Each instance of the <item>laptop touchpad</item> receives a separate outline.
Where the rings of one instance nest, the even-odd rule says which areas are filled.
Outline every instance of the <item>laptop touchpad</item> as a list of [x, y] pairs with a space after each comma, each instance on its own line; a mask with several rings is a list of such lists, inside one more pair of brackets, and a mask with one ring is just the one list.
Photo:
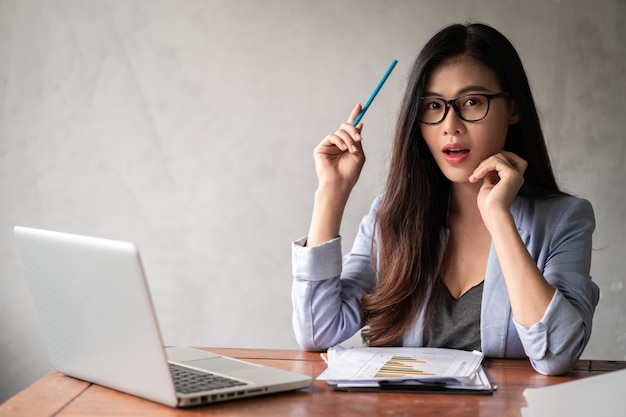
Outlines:
[[211, 358], [189, 361], [181, 362], [182, 364], [193, 367], [209, 371], [210, 372], [224, 373], [257, 367], [257, 365], [232, 359], [222, 358]]

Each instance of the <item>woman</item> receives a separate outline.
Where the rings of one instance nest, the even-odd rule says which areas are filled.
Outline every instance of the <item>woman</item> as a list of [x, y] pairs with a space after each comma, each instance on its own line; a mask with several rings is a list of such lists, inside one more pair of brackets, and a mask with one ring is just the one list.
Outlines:
[[481, 350], [487, 357], [508, 358], [528, 357], [538, 373], [559, 374], [571, 369], [590, 339], [593, 312], [598, 300], [598, 287], [590, 280], [591, 242], [595, 224], [592, 206], [585, 200], [566, 195], [556, 185], [528, 81], [515, 49], [502, 34], [485, 24], [452, 25], [438, 32], [425, 46], [414, 63], [398, 117], [385, 193], [375, 200], [368, 215], [362, 221], [351, 252], [342, 260], [339, 232], [343, 211], [365, 161], [361, 138], [362, 124], [351, 126], [362, 106], [356, 105], [348, 120], [319, 144], [314, 152], [318, 182], [309, 236], [293, 244], [293, 321], [297, 340], [305, 350], [323, 350], [347, 339], [364, 326], [363, 339], [370, 346], [426, 346]]

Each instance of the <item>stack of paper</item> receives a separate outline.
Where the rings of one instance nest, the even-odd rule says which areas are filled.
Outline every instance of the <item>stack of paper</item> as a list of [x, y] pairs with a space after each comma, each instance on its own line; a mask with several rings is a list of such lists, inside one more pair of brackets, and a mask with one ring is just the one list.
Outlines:
[[555, 385], [541, 388], [530, 388], [525, 390], [524, 394], [529, 405], [521, 410], [524, 417], [550, 417], [557, 416], [580, 417], [604, 417], [625, 415], [623, 396], [626, 384], [626, 370], [621, 370]]
[[380, 348], [360, 347], [346, 349], [338, 346], [328, 350], [328, 367], [317, 379], [328, 381], [331, 389], [353, 391], [408, 391], [492, 393], [493, 388], [481, 365], [483, 354], [477, 351], [471, 352], [458, 350], [437, 348]]

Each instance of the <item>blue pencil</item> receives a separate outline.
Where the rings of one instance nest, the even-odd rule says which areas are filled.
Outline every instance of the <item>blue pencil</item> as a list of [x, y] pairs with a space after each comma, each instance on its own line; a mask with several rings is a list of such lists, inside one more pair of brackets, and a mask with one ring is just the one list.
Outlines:
[[360, 121], [379, 91], [386, 80], [397, 63], [397, 60], [394, 59], [385, 73], [371, 95], [359, 114], [357, 116], [353, 123], [353, 126], [356, 126]]

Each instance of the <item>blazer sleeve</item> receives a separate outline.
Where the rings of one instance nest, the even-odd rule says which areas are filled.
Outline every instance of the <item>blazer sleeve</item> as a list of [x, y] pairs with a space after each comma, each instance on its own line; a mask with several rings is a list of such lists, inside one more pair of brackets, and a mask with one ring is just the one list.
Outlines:
[[351, 337], [362, 327], [363, 317], [361, 306], [361, 298], [373, 289], [376, 280], [371, 258], [373, 233], [376, 211], [380, 201], [380, 197], [374, 201], [369, 212], [361, 221], [355, 241], [349, 254], [342, 258], [340, 237], [315, 247], [305, 247], [306, 238], [292, 243], [292, 296], [293, 312], [292, 321], [296, 340], [303, 349], [313, 351], [321, 351], [344, 341]]
[[586, 200], [570, 197], [563, 202], [566, 206], [564, 210], [552, 207], [551, 214], [546, 215], [544, 242], [539, 258], [538, 264], [545, 278], [556, 290], [543, 318], [531, 327], [526, 327], [514, 322], [526, 353], [535, 369], [542, 374], [560, 374], [571, 370], [581, 355], [591, 336], [592, 320], [599, 297], [599, 288], [591, 279], [590, 273], [592, 245], [592, 236], [595, 226], [595, 219], [591, 204]]

